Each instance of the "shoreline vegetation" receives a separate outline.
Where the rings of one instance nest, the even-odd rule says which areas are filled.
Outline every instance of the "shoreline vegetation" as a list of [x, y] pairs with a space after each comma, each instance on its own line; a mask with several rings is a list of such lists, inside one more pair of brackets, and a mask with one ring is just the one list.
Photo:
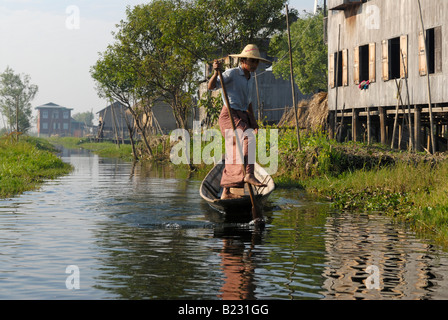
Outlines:
[[[397, 221], [404, 222], [417, 232], [433, 239], [440, 245], [448, 246], [448, 186], [445, 181], [448, 174], [448, 154], [431, 155], [424, 153], [412, 153], [405, 151], [392, 150], [386, 145], [351, 142], [341, 143], [328, 139], [325, 133], [301, 133], [302, 151], [298, 151], [296, 131], [292, 128], [267, 127], [279, 130], [278, 139], [278, 159], [279, 167], [277, 173], [272, 175], [278, 188], [297, 188], [303, 190], [319, 199], [325, 199], [334, 208], [355, 213], [378, 213], [392, 217]], [[96, 143], [77, 138], [52, 138], [50, 143], [62, 145], [69, 148], [85, 148], [106, 157], [117, 157], [132, 161], [131, 147], [127, 145], [116, 145], [110, 142]], [[160, 137], [154, 139], [159, 145], [154, 145], [156, 161], [169, 162], [169, 139]], [[190, 167], [196, 179], [202, 179], [212, 166], [203, 164]]]
[[15, 137], [10, 135], [0, 137], [0, 199], [6, 198], [39, 188], [46, 180], [53, 179], [69, 173], [73, 169], [71, 165], [63, 162], [56, 154], [58, 150], [46, 140], [27, 136], [20, 136], [18, 143]]

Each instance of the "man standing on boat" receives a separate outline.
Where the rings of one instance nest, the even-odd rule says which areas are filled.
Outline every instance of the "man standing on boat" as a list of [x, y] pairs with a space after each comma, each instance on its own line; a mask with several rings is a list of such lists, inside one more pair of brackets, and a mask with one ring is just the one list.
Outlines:
[[[240, 63], [239, 67], [228, 70], [221, 74], [223, 79], [219, 79], [217, 70], [221, 68], [221, 62], [215, 60], [213, 66], [215, 71], [208, 84], [208, 89], [213, 90], [221, 88], [221, 81], [224, 81], [229, 100], [232, 115], [237, 131], [246, 132], [251, 129], [256, 133], [258, 129], [258, 125], [255, 118], [253, 110], [252, 103], [255, 87], [255, 80], [252, 74], [257, 70], [260, 61], [270, 64], [271, 62], [261, 57], [258, 46], [250, 44], [245, 47], [241, 54], [229, 55], [232, 57], [236, 57], [240, 59]], [[227, 111], [224, 98], [224, 105], [219, 118], [219, 123], [221, 131], [226, 141], [226, 153], [228, 153], [229, 148], [233, 148], [234, 161], [227, 161], [232, 159], [227, 159], [221, 182], [223, 189], [221, 199], [228, 199], [239, 197], [231, 192], [231, 188], [244, 188], [244, 183], [248, 183], [258, 187], [265, 185], [257, 180], [254, 174], [254, 161], [249, 161], [249, 159], [255, 159], [255, 155], [249, 155], [249, 151], [255, 153], [255, 136], [251, 134], [236, 135], [241, 142], [239, 145], [243, 146], [243, 152], [246, 175], [244, 176], [242, 166], [235, 161], [236, 149], [236, 141], [228, 111]]]

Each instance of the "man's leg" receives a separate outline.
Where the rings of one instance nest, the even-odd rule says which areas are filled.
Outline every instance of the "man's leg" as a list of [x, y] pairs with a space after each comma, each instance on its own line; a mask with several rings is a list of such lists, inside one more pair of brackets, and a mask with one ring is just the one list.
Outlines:
[[256, 142], [255, 135], [253, 129], [249, 129], [245, 131], [243, 144], [244, 146], [244, 154], [245, 162], [246, 174], [244, 178], [244, 182], [251, 184], [258, 187], [265, 187], [266, 185], [260, 182], [254, 175], [255, 163]]

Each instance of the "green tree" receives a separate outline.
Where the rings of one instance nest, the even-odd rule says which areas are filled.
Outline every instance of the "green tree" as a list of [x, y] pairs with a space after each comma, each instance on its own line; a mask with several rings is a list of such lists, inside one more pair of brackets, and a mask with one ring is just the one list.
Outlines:
[[192, 96], [196, 89], [196, 77], [198, 70], [197, 59], [187, 50], [177, 45], [172, 40], [173, 21], [178, 21], [182, 14], [177, 5], [177, 1], [165, 0], [157, 0], [148, 4], [136, 6], [132, 10], [128, 9], [126, 22], [122, 22], [116, 37], [125, 51], [129, 53], [130, 58], [129, 62], [135, 66], [138, 73], [137, 77], [138, 95], [144, 100], [146, 96], [161, 98], [167, 102], [172, 108], [178, 127], [187, 128], [187, 118], [193, 105]]
[[[295, 81], [298, 87], [303, 94], [313, 94], [320, 90], [327, 90], [328, 61], [327, 52], [327, 47], [323, 39], [324, 34], [323, 25], [323, 13], [315, 15], [306, 14], [291, 25], [291, 37], [293, 62]], [[287, 33], [283, 33], [273, 37], [270, 46], [270, 54], [281, 58], [273, 66], [274, 75], [290, 80], [290, 74], [289, 51]]]
[[77, 113], [72, 116], [75, 121], [81, 122], [88, 126], [92, 126], [93, 124], [94, 115], [93, 112], [89, 111], [85, 111], [87, 112]]
[[[100, 58], [91, 69], [91, 76], [95, 79], [97, 86], [97, 91], [99, 96], [108, 100], [114, 101], [118, 101], [128, 109], [132, 115], [135, 124], [142, 136], [144, 144], [149, 155], [152, 156], [152, 150], [149, 144], [146, 134], [145, 125], [141, 122], [142, 118], [142, 107], [138, 104], [139, 98], [138, 92], [143, 92], [138, 87], [138, 67], [131, 63], [131, 58], [128, 53], [118, 42], [112, 45], [109, 45], [107, 49], [104, 53], [100, 53]], [[134, 159], [138, 160], [133, 137], [135, 129], [131, 122], [125, 114], [126, 125], [128, 129], [133, 152]], [[145, 111], [148, 112], [148, 95], [146, 96]]]
[[210, 91], [207, 91], [203, 93], [198, 102], [198, 107], [204, 108], [206, 115], [205, 120], [203, 124], [209, 127], [213, 125], [218, 121], [223, 103], [221, 96], [213, 97]]
[[[165, 44], [176, 47], [178, 52], [186, 53], [197, 61], [209, 61], [214, 58], [233, 53], [239, 53], [248, 43], [254, 43], [264, 50], [268, 49], [268, 39], [286, 28], [285, 16], [283, 12], [287, 0], [192, 0], [188, 1], [182, 0], [166, 0], [172, 4], [172, 10], [166, 11], [160, 25], [163, 32], [162, 38]], [[292, 10], [290, 17], [297, 17], [297, 12]]]
[[285, 16], [283, 11], [287, 0], [196, 0], [196, 5], [201, 12], [204, 22], [207, 26], [208, 45], [215, 51], [221, 49], [223, 55], [234, 53], [239, 53], [246, 45], [250, 43], [258, 45], [260, 49], [267, 50], [268, 43], [266, 40], [270, 38], [274, 35], [285, 30], [286, 26]]
[[0, 74], [0, 110], [4, 117], [6, 117], [10, 131], [14, 130], [17, 132], [27, 132], [31, 126], [32, 110], [31, 102], [37, 93], [38, 89], [36, 85], [30, 83], [30, 76], [26, 75], [15, 74], [13, 70], [8, 66], [4, 72], [5, 73]]
[[[177, 6], [177, 1], [167, 0], [157, 0], [150, 3], [136, 6], [132, 9], [128, 7], [125, 21], [121, 21], [115, 34], [115, 44], [110, 47], [93, 69], [93, 76], [99, 83], [101, 89], [129, 101], [131, 96], [134, 104], [139, 102], [143, 105], [151, 105], [157, 97], [164, 99], [172, 108], [178, 127], [187, 128], [187, 118], [193, 104], [192, 96], [196, 88], [196, 75], [198, 71], [197, 59], [187, 50], [178, 46], [172, 40], [173, 28], [172, 21], [178, 21], [181, 13]], [[115, 70], [119, 67], [118, 73], [111, 72], [107, 65], [114, 64]]]

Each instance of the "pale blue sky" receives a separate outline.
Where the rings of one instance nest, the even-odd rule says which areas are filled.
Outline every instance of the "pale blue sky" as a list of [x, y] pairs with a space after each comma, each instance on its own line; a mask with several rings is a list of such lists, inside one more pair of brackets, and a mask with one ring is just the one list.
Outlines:
[[[98, 98], [89, 70], [98, 58], [98, 52], [103, 52], [107, 45], [113, 41], [111, 33], [115, 28], [115, 24], [125, 17], [125, 10], [128, 5], [132, 6], [146, 1], [139, 0], [0, 0], [0, 73], [10, 66], [15, 72], [29, 74], [33, 83], [39, 85], [39, 93], [33, 102], [33, 106], [38, 106], [49, 102], [53, 102], [72, 109], [74, 113], [93, 110], [94, 114], [109, 103]], [[314, 0], [290, 0], [289, 6], [300, 10], [313, 11]], [[79, 29], [69, 29], [76, 24], [76, 20], [70, 19], [75, 13], [66, 9], [74, 6], [79, 9]], [[3, 124], [3, 120], [0, 116], [0, 128]]]

